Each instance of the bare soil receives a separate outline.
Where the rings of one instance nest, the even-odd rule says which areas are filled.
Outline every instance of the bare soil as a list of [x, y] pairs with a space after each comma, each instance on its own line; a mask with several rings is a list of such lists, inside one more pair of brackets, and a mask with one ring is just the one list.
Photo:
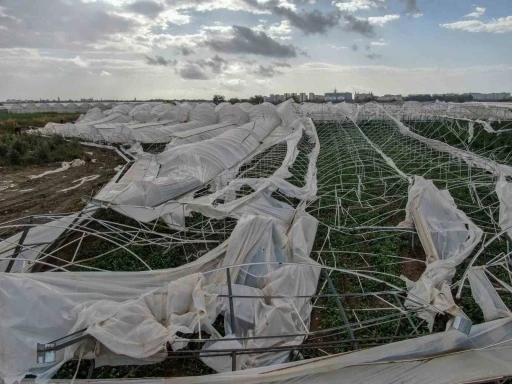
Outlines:
[[[119, 165], [124, 164], [124, 160], [114, 151], [87, 147], [85, 150], [93, 161], [87, 161], [84, 165], [70, 168], [61, 172], [54, 173], [35, 179], [30, 179], [29, 175], [36, 175], [62, 167], [60, 162], [55, 163], [23, 167], [0, 167], [0, 222], [5, 222], [35, 214], [61, 213], [76, 212], [84, 207], [85, 203], [81, 201], [82, 196], [94, 196], [117, 172], [113, 170]], [[91, 181], [87, 181], [77, 188], [67, 191], [61, 191], [77, 184], [73, 182], [87, 176], [99, 175], [99, 177]]]
[[414, 249], [410, 250], [404, 249], [401, 252], [401, 257], [405, 257], [418, 260], [414, 261], [406, 262], [402, 263], [402, 274], [410, 280], [413, 281], [417, 281], [422, 275], [426, 268], [426, 255], [421, 244], [417, 235], [415, 235]]

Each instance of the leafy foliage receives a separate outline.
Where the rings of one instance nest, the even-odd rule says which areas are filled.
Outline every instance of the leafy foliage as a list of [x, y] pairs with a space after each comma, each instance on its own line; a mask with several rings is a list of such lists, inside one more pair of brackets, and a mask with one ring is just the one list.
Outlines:
[[35, 134], [22, 134], [21, 136], [7, 135], [0, 136], [0, 166], [22, 166], [40, 164], [44, 164], [62, 161], [69, 161], [78, 158], [84, 158], [84, 150], [76, 139], [68, 141], [57, 135], [49, 138], [40, 136]]
[[213, 101], [215, 104], [219, 104], [225, 101], [225, 96], [216, 94], [216, 95], [213, 96]]

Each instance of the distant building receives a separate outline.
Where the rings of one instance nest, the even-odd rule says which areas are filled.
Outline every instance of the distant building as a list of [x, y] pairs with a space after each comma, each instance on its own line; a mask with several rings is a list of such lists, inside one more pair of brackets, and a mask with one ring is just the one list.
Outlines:
[[347, 101], [351, 101], [352, 99], [352, 93], [348, 92], [337, 92], [337, 89], [335, 88], [333, 93], [326, 93], [324, 94], [325, 100], [330, 101], [336, 102]]
[[361, 101], [359, 102], [369, 101], [373, 100], [374, 97], [372, 93], [356, 93], [355, 96], [355, 101]]
[[308, 101], [308, 97], [307, 97], [306, 93], [300, 93], [299, 101], [302, 102]]
[[285, 93], [284, 96], [285, 100], [289, 99], [290, 98], [290, 94], [289, 93]]
[[470, 93], [473, 98], [474, 101], [492, 101], [505, 100], [510, 98], [510, 93], [506, 92], [503, 92], [499, 93], [486, 93], [488, 94], [482, 93]]
[[397, 95], [385, 94], [384, 96], [378, 97], [377, 98], [378, 101], [402, 101], [403, 99], [402, 95]]
[[315, 99], [315, 94], [313, 93], [309, 93], [309, 101], [314, 101]]

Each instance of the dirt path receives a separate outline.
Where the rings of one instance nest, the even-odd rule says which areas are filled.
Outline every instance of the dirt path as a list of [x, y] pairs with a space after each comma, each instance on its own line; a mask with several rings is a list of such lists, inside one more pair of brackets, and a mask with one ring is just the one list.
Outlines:
[[[85, 150], [94, 162], [90, 161], [81, 166], [73, 167], [61, 172], [51, 174], [35, 179], [29, 179], [29, 175], [38, 175], [61, 167], [61, 162], [38, 166], [31, 166], [15, 169], [11, 167], [0, 167], [0, 222], [4, 222], [33, 214], [61, 213], [78, 211], [85, 206], [81, 199], [83, 195], [94, 196], [115, 174], [114, 168], [125, 162], [113, 151], [95, 148], [86, 148]], [[78, 187], [67, 191], [61, 191], [79, 184], [73, 182], [82, 178], [95, 175], [99, 176], [93, 180], [86, 181]]]

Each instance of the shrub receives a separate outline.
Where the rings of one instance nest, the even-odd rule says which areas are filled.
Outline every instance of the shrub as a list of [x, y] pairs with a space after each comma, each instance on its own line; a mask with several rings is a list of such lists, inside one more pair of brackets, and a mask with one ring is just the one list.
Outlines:
[[39, 164], [44, 164], [50, 162], [50, 158], [49, 154], [50, 150], [49, 146], [46, 143], [42, 143], [36, 150], [34, 154], [35, 161]]
[[0, 158], [4, 158], [8, 155], [9, 151], [9, 146], [6, 145], [2, 143], [0, 143]]
[[12, 149], [17, 151], [20, 155], [23, 155], [25, 152], [27, 148], [27, 146], [23, 141], [19, 139], [16, 139], [12, 142], [11, 147]]
[[21, 163], [21, 156], [20, 152], [13, 148], [11, 148], [9, 152], [8, 157], [10, 164], [15, 165], [20, 165]]

